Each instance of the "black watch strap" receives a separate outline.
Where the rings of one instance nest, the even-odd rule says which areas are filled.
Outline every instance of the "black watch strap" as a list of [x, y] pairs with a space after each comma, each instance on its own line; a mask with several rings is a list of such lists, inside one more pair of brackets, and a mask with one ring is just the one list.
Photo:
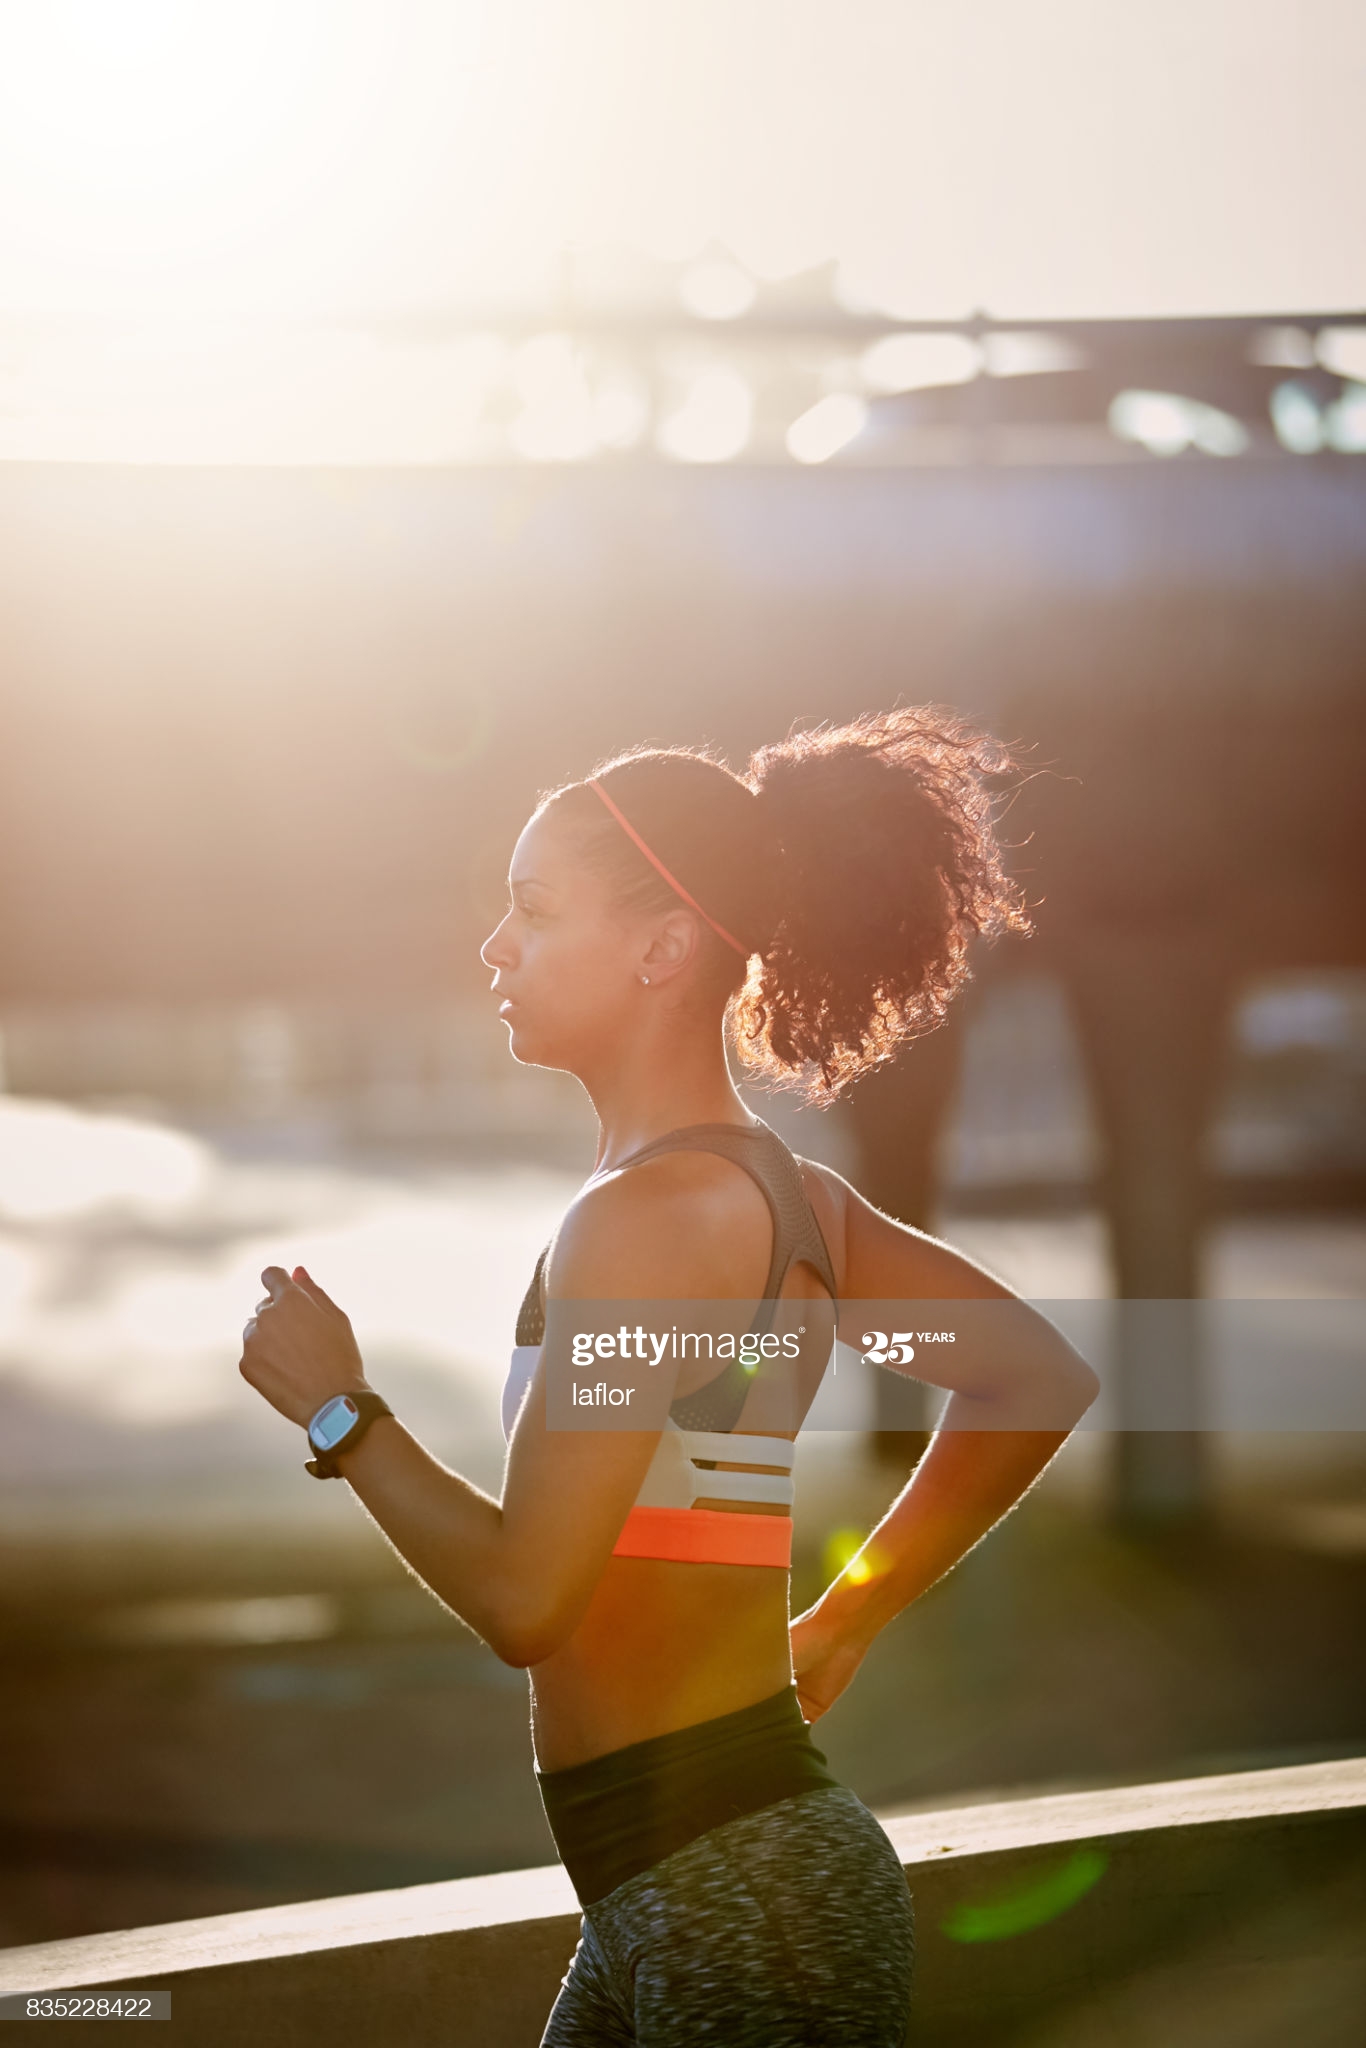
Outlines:
[[393, 1411], [380, 1394], [369, 1390], [352, 1393], [348, 1396], [358, 1410], [358, 1419], [334, 1452], [326, 1456], [316, 1456], [305, 1460], [305, 1469], [314, 1477], [320, 1479], [339, 1478], [343, 1476], [334, 1458], [338, 1452], [346, 1452], [359, 1442], [373, 1421], [383, 1415], [392, 1417]]

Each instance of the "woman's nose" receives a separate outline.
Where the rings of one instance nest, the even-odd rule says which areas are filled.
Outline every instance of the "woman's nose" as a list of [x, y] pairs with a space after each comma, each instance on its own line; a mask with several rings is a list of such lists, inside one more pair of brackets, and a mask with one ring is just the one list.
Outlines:
[[495, 970], [505, 964], [511, 964], [511, 953], [504, 936], [507, 918], [505, 917], [480, 947], [480, 956], [485, 965]]

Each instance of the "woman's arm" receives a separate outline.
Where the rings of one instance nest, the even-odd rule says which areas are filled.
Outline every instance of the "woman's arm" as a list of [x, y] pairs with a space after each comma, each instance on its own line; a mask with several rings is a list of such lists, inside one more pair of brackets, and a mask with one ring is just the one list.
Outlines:
[[[907, 1485], [832, 1585], [792, 1626], [794, 1665], [803, 1710], [810, 1721], [826, 1710], [849, 1682], [880, 1628], [954, 1566], [1015, 1505], [1042, 1472], [1099, 1391], [1096, 1376], [1054, 1326], [981, 1268], [948, 1247], [881, 1214], [843, 1183], [843, 1302], [857, 1322], [860, 1300], [1000, 1302], [1001, 1308], [968, 1319], [953, 1346], [920, 1347], [921, 1373], [951, 1394], [933, 1438]], [[844, 1335], [857, 1345], [862, 1339], [849, 1326]]]
[[[423, 1582], [511, 1665], [538, 1663], [568, 1638], [586, 1611], [660, 1438], [661, 1430], [546, 1430], [544, 1352], [511, 1436], [501, 1500], [494, 1500], [431, 1455], [395, 1418], [380, 1416], [353, 1449], [335, 1454], [338, 1468], [394, 1548]], [[578, 1198], [561, 1226], [545, 1278], [549, 1298], [599, 1301], [684, 1298], [722, 1293], [729, 1247], [722, 1218], [699, 1217], [696, 1200], [658, 1175], [647, 1201], [640, 1186], [607, 1180]], [[262, 1275], [270, 1297], [245, 1328], [241, 1372], [274, 1407], [303, 1427], [327, 1397], [369, 1385], [348, 1318], [301, 1267], [291, 1276], [275, 1266]], [[669, 1384], [678, 1367], [664, 1362], [658, 1377]]]

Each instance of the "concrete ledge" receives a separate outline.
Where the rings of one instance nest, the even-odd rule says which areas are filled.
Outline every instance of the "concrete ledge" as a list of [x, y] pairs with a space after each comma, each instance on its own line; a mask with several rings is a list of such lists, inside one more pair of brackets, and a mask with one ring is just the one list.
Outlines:
[[978, 1856], [1011, 1850], [1151, 1832], [1366, 1809], [1366, 1757], [1315, 1764], [1173, 1781], [1157, 1781], [1092, 1792], [1056, 1795], [948, 1809], [942, 1812], [885, 1813], [878, 1815], [908, 1868], [948, 1856]]
[[[917, 2029], [939, 2042], [1005, 2041], [1043, 2014], [1059, 2015], [1159, 1958], [1186, 1957], [1189, 1969], [1215, 1944], [1222, 1968], [1278, 1973], [1317, 1955], [1328, 1966], [1339, 1917], [1366, 1907], [1366, 1759], [881, 1817], [905, 1867], [916, 1905], [918, 1937]], [[375, 2041], [533, 2048], [578, 1935], [578, 1909], [562, 1868], [550, 1866], [0, 1950], [0, 1994], [128, 1988], [172, 1990], [173, 2022], [196, 2048], [230, 2048], [250, 2038], [262, 2048], [371, 2048]], [[83, 2022], [34, 2022], [46, 2042]], [[1314, 1905], [1328, 1887], [1336, 1904], [1328, 1919]], [[1274, 1939], [1256, 1931], [1275, 1919]]]

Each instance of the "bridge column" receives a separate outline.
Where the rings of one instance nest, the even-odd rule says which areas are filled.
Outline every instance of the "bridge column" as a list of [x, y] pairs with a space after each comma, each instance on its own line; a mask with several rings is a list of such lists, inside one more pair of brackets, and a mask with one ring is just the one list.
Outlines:
[[1091, 938], [1063, 964], [1107, 1149], [1104, 1189], [1120, 1314], [1114, 1510], [1119, 1521], [1146, 1527], [1194, 1522], [1207, 1508], [1208, 1471], [1203, 1437], [1196, 1299], [1200, 1297], [1205, 1175], [1202, 1146], [1221, 1060], [1229, 978], [1204, 934], [1164, 934]]

